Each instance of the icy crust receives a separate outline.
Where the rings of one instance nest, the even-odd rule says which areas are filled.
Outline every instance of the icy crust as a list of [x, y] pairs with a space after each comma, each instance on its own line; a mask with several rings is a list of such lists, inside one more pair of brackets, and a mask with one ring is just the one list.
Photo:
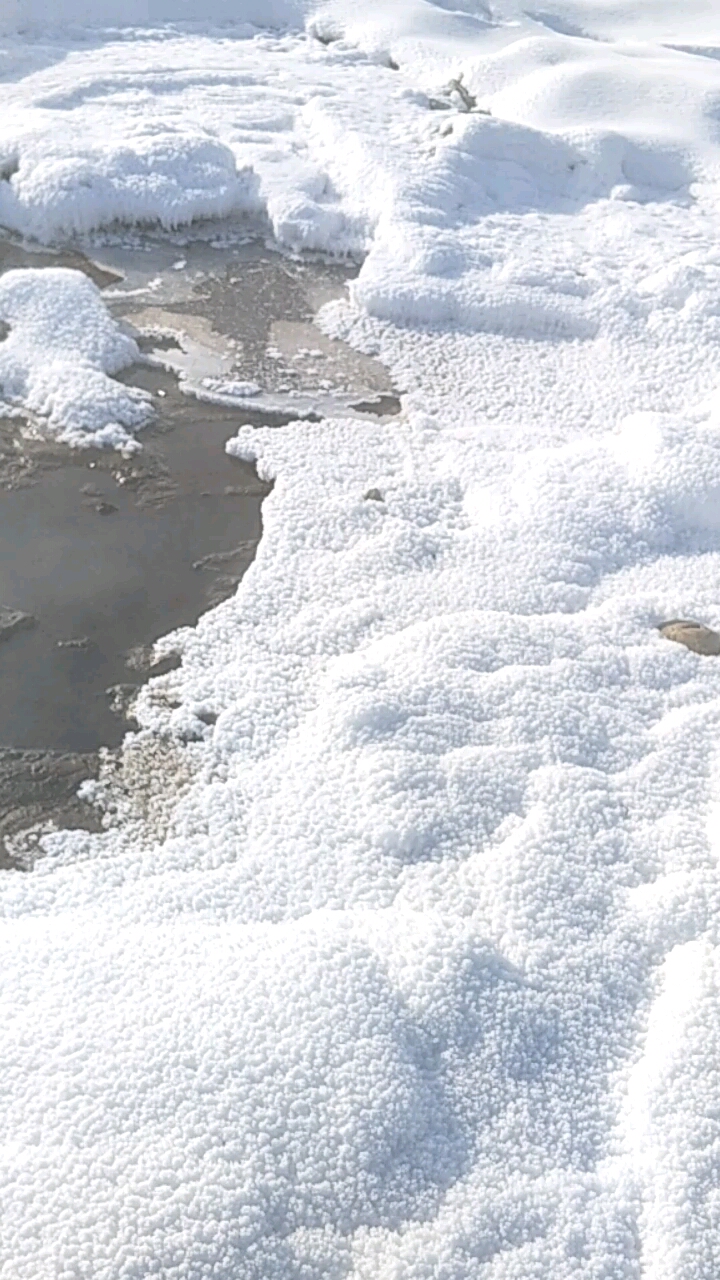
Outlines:
[[140, 358], [137, 345], [110, 317], [97, 287], [81, 272], [62, 268], [11, 270], [0, 277], [0, 319], [10, 330], [0, 345], [0, 407], [22, 412], [34, 427], [60, 441], [75, 446], [109, 446], [127, 450], [139, 447], [132, 432], [146, 424], [152, 412], [148, 393], [125, 386], [109, 377]]

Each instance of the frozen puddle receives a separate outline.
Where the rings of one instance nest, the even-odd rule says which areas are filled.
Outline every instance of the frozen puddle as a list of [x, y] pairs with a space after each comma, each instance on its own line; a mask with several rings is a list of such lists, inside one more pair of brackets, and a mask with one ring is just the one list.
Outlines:
[[104, 239], [97, 241], [94, 271], [117, 272], [123, 281], [107, 288], [104, 298], [113, 315], [144, 335], [145, 353], [177, 373], [185, 390], [202, 399], [293, 416], [397, 414], [401, 404], [382, 364], [323, 334], [312, 322], [321, 306], [345, 295], [347, 284], [357, 269], [333, 263], [291, 259], [268, 249], [256, 239], [174, 241], [165, 236], [138, 241], [115, 244]]
[[228, 456], [223, 446], [242, 423], [279, 424], [298, 416], [322, 417], [328, 406], [355, 414], [396, 412], [400, 407], [381, 365], [323, 337], [311, 322], [321, 302], [341, 294], [348, 274], [343, 268], [287, 261], [253, 243], [227, 246], [134, 238], [100, 244], [95, 263], [78, 254], [27, 251], [10, 242], [0, 243], [0, 272], [17, 267], [72, 266], [86, 271], [102, 289], [113, 315], [134, 325], [147, 363], [127, 369], [120, 379], [152, 393], [155, 421], [141, 432], [142, 450], [127, 458], [112, 450], [76, 449], [29, 438], [20, 419], [0, 419], [0, 603], [7, 621], [0, 638], [0, 859], [3, 836], [47, 816], [77, 826], [94, 818], [74, 797], [80, 779], [96, 772], [98, 748], [120, 745], [135, 687], [172, 664], [172, 655], [153, 667], [150, 645], [176, 627], [194, 624], [205, 610], [232, 593], [254, 556], [261, 531], [261, 502], [268, 490], [251, 465]]

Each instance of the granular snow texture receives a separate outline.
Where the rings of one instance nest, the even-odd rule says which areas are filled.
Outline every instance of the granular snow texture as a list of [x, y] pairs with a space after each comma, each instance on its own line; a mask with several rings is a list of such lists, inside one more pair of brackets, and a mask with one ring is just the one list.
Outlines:
[[133, 450], [138, 443], [128, 430], [144, 426], [152, 413], [148, 395], [140, 390], [122, 385], [110, 376], [140, 358], [136, 342], [122, 331], [108, 314], [97, 287], [81, 272], [64, 268], [14, 269], [0, 277], [0, 319], [10, 330], [0, 348], [0, 408], [19, 409], [33, 417], [49, 436], [76, 446], [104, 445]]
[[[211, 28], [228, 13], [209, 4], [206, 27], [8, 37], [0, 219], [44, 238], [134, 217], [178, 225], [199, 214], [263, 211], [284, 246], [365, 255], [349, 297], [320, 311], [320, 328], [382, 358], [403, 393], [403, 414], [391, 421], [338, 420], [241, 431], [226, 446], [276, 482], [264, 505], [264, 538], [236, 596], [166, 642], [183, 650], [183, 667], [144, 687], [124, 766], [138, 796], [93, 783], [119, 810], [105, 833], [50, 833], [34, 872], [2, 881], [1, 1279], [23, 1280], [716, 1280], [720, 1263], [720, 891], [720, 663], [662, 638], [657, 625], [674, 617], [720, 625], [720, 308], [720, 24], [707, 2], [558, 0], [551, 11], [526, 12], [512, 0], [378, 0], [359, 7], [342, 1], [271, 17], [286, 30]], [[75, 356], [104, 376], [119, 353], [96, 294]], [[7, 343], [32, 346], [44, 273], [35, 273]], [[17, 27], [49, 16], [21, 0]], [[56, 376], [71, 403], [75, 364]]]

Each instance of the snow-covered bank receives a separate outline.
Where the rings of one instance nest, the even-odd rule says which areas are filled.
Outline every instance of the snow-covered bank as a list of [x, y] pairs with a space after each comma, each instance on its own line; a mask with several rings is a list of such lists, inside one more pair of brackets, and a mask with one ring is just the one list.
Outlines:
[[[385, 2], [354, 16], [339, 4], [307, 16], [308, 30], [243, 36], [156, 31], [70, 43], [9, 42], [1, 219], [47, 237], [145, 211], [174, 224], [190, 218], [201, 189], [204, 214], [240, 207], [248, 192], [283, 244], [367, 254], [348, 301], [325, 306], [317, 323], [385, 361], [404, 394], [404, 416], [388, 424], [340, 420], [241, 433], [228, 445], [273, 479], [258, 556], [235, 597], [178, 636], [184, 666], [146, 687], [137, 710], [144, 730], [127, 743], [123, 790], [108, 784], [123, 821], [100, 836], [52, 834], [33, 874], [2, 882], [2, 1279], [335, 1280], [715, 1280], [718, 1239], [718, 741], [720, 666], [658, 636], [656, 623], [676, 615], [720, 625], [720, 420], [717, 397], [720, 34], [708, 5], [562, 3], [531, 18], [513, 4]], [[449, 83], [461, 74], [476, 110]]]
[[[248, 25], [228, 26], [226, 36], [179, 34], [175, 28], [136, 30], [131, 41], [119, 32], [8, 42], [3, 52], [3, 114], [0, 129], [0, 224], [45, 240], [122, 220], [182, 225], [196, 218], [245, 211], [266, 212], [276, 237], [287, 246], [384, 255], [383, 270], [399, 250], [418, 276], [459, 278], [474, 270], [482, 284], [483, 244], [453, 236], [453, 251], [436, 241], [494, 211], [563, 210], [609, 195], [622, 199], [681, 199], [695, 182], [717, 170], [718, 61], [659, 44], [641, 46], [559, 34], [538, 17], [465, 15], [416, 0], [403, 4], [371, 4], [361, 21], [348, 5], [330, 5], [308, 17], [307, 30], [257, 34]], [[481, 110], [464, 117], [453, 108], [462, 101], [448, 86], [459, 76]], [[678, 41], [689, 26], [687, 16], [674, 27]]]

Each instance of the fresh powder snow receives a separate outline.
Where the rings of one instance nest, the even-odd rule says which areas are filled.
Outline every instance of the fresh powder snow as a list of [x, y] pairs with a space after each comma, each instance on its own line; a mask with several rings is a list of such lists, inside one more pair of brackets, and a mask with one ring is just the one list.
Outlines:
[[[720, 10], [709, 0], [552, 0], [537, 9], [512, 0], [268, 0], [121, 0], [0, 0], [0, 224], [45, 243], [132, 223], [187, 229], [194, 219], [253, 216], [285, 251], [348, 255], [363, 264], [346, 297], [319, 310], [319, 329], [383, 360], [403, 398], [394, 420], [331, 419], [237, 432], [226, 447], [272, 481], [258, 554], [234, 597], [163, 643], [183, 652], [182, 667], [144, 686], [121, 764], [84, 790], [109, 807], [103, 832], [47, 832], [33, 872], [3, 876], [0, 1278], [14, 1280], [716, 1280], [720, 1266], [720, 665], [658, 633], [674, 617], [720, 626]], [[149, 404], [110, 376], [134, 359], [133, 341], [109, 318], [102, 295], [76, 272], [35, 269], [0, 278], [0, 381], [5, 408], [64, 441], [130, 447]], [[239, 404], [257, 388], [224, 388]]]

